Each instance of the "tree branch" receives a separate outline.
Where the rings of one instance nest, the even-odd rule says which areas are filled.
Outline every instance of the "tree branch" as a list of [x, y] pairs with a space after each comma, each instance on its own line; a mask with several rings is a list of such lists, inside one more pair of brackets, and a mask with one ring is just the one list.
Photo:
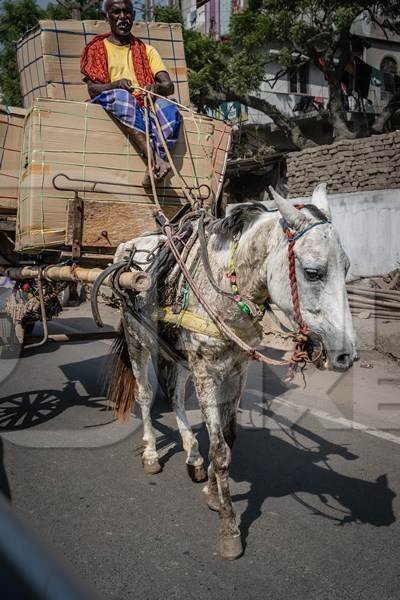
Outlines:
[[227, 90], [220, 92], [208, 87], [207, 92], [202, 96], [202, 100], [205, 105], [211, 106], [215, 106], [227, 101], [235, 101], [266, 114], [281, 131], [292, 143], [296, 148], [301, 149], [307, 147], [316, 146], [315, 142], [305, 137], [300, 128], [294, 120], [287, 117], [273, 104], [262, 98], [249, 94], [239, 94], [231, 90]]
[[265, 78], [261, 81], [267, 83], [268, 83], [271, 89], [273, 89], [280, 78], [287, 74], [287, 69], [282, 69], [277, 72], [275, 76], [267, 79]]
[[370, 8], [365, 9], [368, 13], [371, 19], [371, 21], [379, 27], [387, 40], [389, 39], [387, 32], [385, 28], [382, 23], [378, 21], [375, 15]]
[[72, 7], [70, 2], [66, 0], [56, 0], [58, 4], [59, 4], [65, 8], [65, 9], [70, 10]]
[[400, 92], [397, 92], [391, 99], [380, 115], [376, 119], [372, 127], [372, 131], [375, 133], [382, 133], [387, 122], [393, 115], [396, 111], [400, 109]]

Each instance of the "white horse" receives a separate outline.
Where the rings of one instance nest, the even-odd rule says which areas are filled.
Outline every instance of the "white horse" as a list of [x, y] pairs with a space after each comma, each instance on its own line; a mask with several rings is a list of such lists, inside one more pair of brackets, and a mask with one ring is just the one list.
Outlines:
[[[345, 286], [345, 276], [349, 266], [349, 261], [341, 245], [338, 234], [331, 222], [325, 184], [313, 191], [312, 203], [299, 210], [275, 192], [274, 197], [279, 212], [267, 212], [262, 204], [235, 206], [230, 215], [216, 222], [209, 233], [208, 250], [213, 277], [220, 288], [230, 292], [232, 283], [226, 275], [234, 260], [237, 286], [242, 297], [255, 305], [261, 304], [267, 299], [279, 307], [294, 324], [294, 315], [288, 270], [288, 242], [285, 236], [284, 225], [300, 235], [295, 245], [295, 268], [302, 315], [308, 327], [311, 339], [315, 337], [322, 341], [330, 369], [347, 370], [356, 358], [356, 345]], [[235, 435], [237, 410], [246, 381], [248, 357], [236, 344], [221, 336], [200, 333], [189, 328], [158, 324], [170, 345], [184, 356], [188, 369], [179, 362], [168, 359], [147, 330], [137, 323], [130, 310], [124, 308], [122, 321], [125, 335], [121, 337], [118, 359], [110, 386], [110, 398], [116, 403], [120, 416], [129, 414], [135, 398], [140, 406], [143, 418], [144, 436], [143, 466], [146, 473], [154, 474], [161, 470], [150, 414], [152, 392], [148, 379], [148, 363], [151, 355], [162, 371], [166, 389], [173, 404], [190, 474], [196, 482], [205, 478], [203, 459], [185, 413], [185, 386], [191, 374], [209, 437], [208, 483], [205, 489], [209, 506], [220, 513], [220, 552], [222, 557], [232, 559], [242, 555], [242, 545], [229, 490], [229, 468]], [[234, 302], [219, 294], [211, 285], [199, 256], [197, 240], [185, 263], [194, 270], [196, 283], [202, 294], [224, 320], [251, 346], [260, 343], [260, 331], [253, 319]], [[132, 247], [148, 251], [154, 249], [163, 237], [154, 235], [136, 239], [119, 247], [114, 260], [119, 261]], [[186, 309], [209, 326], [209, 317], [191, 292]]]

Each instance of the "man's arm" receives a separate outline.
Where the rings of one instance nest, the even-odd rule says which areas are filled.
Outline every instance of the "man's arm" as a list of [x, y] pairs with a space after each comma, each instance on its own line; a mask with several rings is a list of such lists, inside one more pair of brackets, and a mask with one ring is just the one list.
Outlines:
[[167, 71], [161, 71], [156, 74], [155, 79], [155, 84], [151, 86], [147, 86], [147, 90], [148, 89], [153, 92], [162, 96], [171, 96], [174, 92], [174, 85]]
[[[126, 79], [122, 79], [116, 81], [104, 84], [96, 83], [90, 80], [87, 81], [88, 91], [90, 98], [94, 98], [103, 92], [114, 89], [123, 89], [132, 92], [134, 88], [131, 80]], [[161, 71], [155, 75], [155, 84], [146, 87], [147, 89], [156, 93], [162, 96], [168, 96], [174, 94], [174, 85], [169, 75], [166, 71]]]
[[96, 83], [90, 80], [87, 81], [88, 91], [90, 98], [92, 99], [94, 98], [103, 92], [114, 89], [123, 89], [132, 92], [133, 90], [132, 81], [125, 79], [120, 80], [104, 84]]

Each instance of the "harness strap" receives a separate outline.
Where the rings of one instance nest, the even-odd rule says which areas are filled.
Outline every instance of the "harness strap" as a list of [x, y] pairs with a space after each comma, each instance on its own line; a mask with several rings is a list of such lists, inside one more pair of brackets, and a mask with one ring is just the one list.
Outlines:
[[[205, 227], [205, 213], [201, 212], [198, 224], [198, 231], [202, 262], [208, 279], [211, 285], [216, 292], [228, 298], [237, 304], [238, 302], [237, 297], [237, 293], [224, 290], [218, 286], [214, 278], [209, 260]], [[244, 298], [240, 298], [249, 308], [252, 317], [259, 318], [262, 314], [258, 307], [252, 302]]]
[[167, 243], [181, 269], [182, 273], [187, 281], [195, 296], [206, 312], [211, 319], [218, 327], [225, 336], [233, 342], [244, 352], [251, 358], [268, 365], [281, 366], [292, 364], [292, 361], [282, 360], [277, 360], [267, 357], [246, 343], [234, 332], [232, 328], [225, 323], [218, 314], [202, 295], [186, 266], [182, 261], [178, 250], [174, 241], [172, 227], [169, 224], [164, 227], [163, 231], [167, 238]]
[[[206, 319], [195, 313], [186, 309], [178, 313], [174, 312], [174, 306], [167, 306], [158, 308], [157, 317], [159, 321], [170, 324], [176, 327], [181, 327], [190, 331], [218, 339], [224, 339], [224, 336], [218, 326], [214, 324], [214, 322]], [[258, 322], [253, 324], [255, 331], [253, 332], [257, 335], [262, 335], [262, 329]], [[234, 328], [235, 333], [240, 337], [243, 331], [236, 328]]]

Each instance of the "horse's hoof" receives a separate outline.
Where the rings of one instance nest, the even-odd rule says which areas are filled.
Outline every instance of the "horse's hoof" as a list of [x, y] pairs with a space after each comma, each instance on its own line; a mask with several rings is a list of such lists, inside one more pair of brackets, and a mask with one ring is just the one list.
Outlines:
[[243, 553], [243, 548], [240, 534], [234, 536], [224, 537], [220, 537], [220, 543], [219, 541], [220, 549], [220, 554], [223, 559], [234, 560], [240, 557]]
[[203, 482], [207, 480], [207, 474], [205, 470], [203, 465], [197, 465], [199, 466], [188, 464], [187, 465], [187, 470], [189, 475], [193, 482], [198, 483]]
[[157, 474], [162, 471], [162, 468], [158, 460], [158, 459], [151, 461], [144, 459], [143, 460], [143, 469], [145, 474], [148, 475], [153, 475]]

